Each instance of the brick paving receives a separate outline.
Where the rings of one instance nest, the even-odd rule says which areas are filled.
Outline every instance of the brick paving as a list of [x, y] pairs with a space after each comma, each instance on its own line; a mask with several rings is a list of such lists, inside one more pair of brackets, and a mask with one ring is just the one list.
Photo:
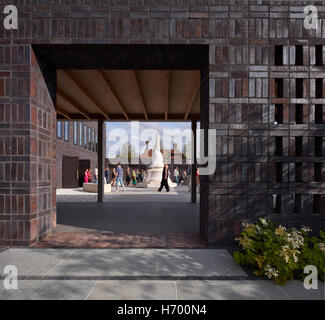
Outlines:
[[197, 233], [167, 233], [163, 234], [143, 233], [136, 233], [132, 234], [122, 233], [98, 232], [81, 233], [65, 232], [56, 232], [32, 246], [36, 248], [205, 248], [206, 246], [201, 236]]

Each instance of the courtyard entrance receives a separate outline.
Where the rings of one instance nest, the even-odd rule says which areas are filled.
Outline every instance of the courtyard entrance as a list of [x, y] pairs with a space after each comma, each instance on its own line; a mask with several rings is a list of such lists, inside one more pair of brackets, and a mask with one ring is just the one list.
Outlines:
[[[57, 190], [57, 224], [54, 232], [39, 241], [35, 246], [44, 247], [124, 248], [128, 247], [173, 248], [200, 248], [205, 246], [207, 235], [207, 178], [200, 178], [200, 189], [206, 192], [199, 192], [196, 174], [197, 170], [196, 153], [192, 157], [190, 184], [172, 188], [170, 193], [158, 193], [156, 188], [138, 188], [126, 187], [125, 192], [113, 193], [105, 193], [104, 171], [106, 167], [105, 160], [108, 152], [105, 137], [107, 127], [118, 122], [188, 122], [192, 131], [196, 130], [198, 124], [203, 129], [208, 127], [207, 98], [208, 79], [207, 72], [208, 55], [205, 46], [199, 46], [110, 45], [86, 46], [61, 45], [57, 46], [38, 45], [34, 47], [34, 52], [41, 65], [46, 66], [45, 80], [56, 102], [57, 120], [70, 123], [98, 121], [98, 138], [95, 143], [98, 154], [98, 193], [89, 193], [82, 189], [83, 181], [83, 172], [90, 163], [67, 155], [62, 159], [62, 185], [64, 189]], [[91, 137], [79, 136], [75, 140], [84, 147], [94, 142]], [[196, 151], [196, 135], [194, 135], [193, 147]], [[54, 53], [60, 48], [60, 56]]]

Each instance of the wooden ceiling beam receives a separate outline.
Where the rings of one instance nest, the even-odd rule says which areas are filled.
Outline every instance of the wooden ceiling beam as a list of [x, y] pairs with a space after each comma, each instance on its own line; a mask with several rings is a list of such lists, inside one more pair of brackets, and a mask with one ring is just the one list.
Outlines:
[[166, 81], [166, 85], [165, 100], [164, 98], [165, 104], [165, 121], [169, 120], [168, 119], [169, 103], [170, 87], [170, 82], [171, 72], [169, 69], [167, 72]]
[[64, 117], [69, 120], [71, 120], [71, 115], [70, 115], [66, 112], [64, 111], [62, 107], [58, 106], [57, 105], [56, 112]]
[[103, 70], [98, 70], [97, 73], [105, 85], [106, 89], [110, 92], [115, 102], [120, 108], [122, 112], [122, 113], [126, 119], [127, 120], [129, 120], [129, 117], [127, 112], [123, 106], [122, 105], [116, 94], [112, 88], [112, 87]]
[[83, 115], [86, 119], [91, 120], [91, 118], [87, 112], [71, 97], [65, 93], [65, 92], [58, 88], [57, 90], [57, 94], [62, 97], [62, 98], [68, 102], [77, 110]]
[[106, 119], [107, 120], [111, 119], [110, 118], [106, 110], [99, 102], [91, 93], [85, 85], [81, 83], [81, 81], [74, 75], [73, 75], [71, 71], [63, 70], [61, 71], [68, 76], [83, 93], [87, 96], [89, 100], [93, 102], [93, 103], [99, 111]]
[[[143, 114], [141, 113], [139, 114], [129, 114], [129, 120], [126, 120], [125, 118], [118, 114], [111, 114], [110, 121], [118, 121], [122, 122], [127, 121], [165, 121], [165, 114], [148, 114], [148, 120], [145, 119]], [[168, 121], [177, 121], [181, 122], [191, 120], [200, 120], [200, 114], [190, 114], [187, 120], [184, 120], [184, 114], [173, 114], [169, 113], [168, 117]], [[102, 115], [96, 114], [91, 114], [90, 116], [92, 121], [97, 120], [103, 120], [107, 119]], [[73, 120], [84, 120], [86, 119], [81, 119], [79, 114], [71, 114], [69, 115], [72, 121]], [[65, 117], [59, 114], [58, 115], [59, 119], [67, 117]]]
[[190, 97], [189, 102], [187, 106], [186, 112], [184, 116], [184, 120], [188, 120], [190, 112], [192, 108], [194, 102], [199, 90], [200, 86], [200, 74], [199, 74], [195, 81], [194, 91]]
[[150, 119], [148, 117], [148, 115], [146, 105], [145, 105], [143, 92], [141, 87], [138, 74], [136, 70], [134, 70], [134, 73], [137, 85], [138, 92], [140, 97], [140, 101], [144, 111], [144, 115], [146, 120]]

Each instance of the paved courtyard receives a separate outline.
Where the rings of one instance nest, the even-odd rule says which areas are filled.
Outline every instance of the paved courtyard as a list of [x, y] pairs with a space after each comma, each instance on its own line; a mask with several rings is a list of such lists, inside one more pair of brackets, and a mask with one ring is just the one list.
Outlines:
[[306, 290], [301, 281], [291, 281], [285, 286], [279, 286], [270, 281], [261, 279], [257, 280], [251, 279], [242, 268], [237, 265], [227, 250], [207, 249], [60, 249], [23, 249], [13, 248], [0, 252], [0, 271], [7, 265], [15, 265], [18, 270], [18, 290], [6, 290], [0, 280], [0, 299], [101, 299], [116, 300], [120, 299], [131, 300], [136, 299], [187, 300], [223, 300], [227, 299], [246, 300], [254, 299], [265, 300], [284, 300], [301, 299], [324, 300], [324, 283], [320, 282], [317, 290]]
[[57, 191], [57, 225], [56, 232], [37, 243], [35, 247], [68, 248], [190, 248], [201, 248], [205, 245], [199, 234], [199, 203], [195, 204], [190, 202], [190, 194], [187, 186], [181, 186], [168, 193], [164, 191], [160, 193], [152, 189], [126, 188], [125, 192], [113, 192], [105, 196], [105, 203], [97, 203], [97, 195], [85, 192], [80, 189], [61, 189]]

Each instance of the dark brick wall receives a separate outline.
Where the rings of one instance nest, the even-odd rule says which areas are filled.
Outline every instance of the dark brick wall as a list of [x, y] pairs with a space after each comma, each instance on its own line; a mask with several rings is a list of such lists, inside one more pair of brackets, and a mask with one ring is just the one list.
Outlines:
[[[203, 222], [207, 223], [201, 230], [207, 231], [209, 243], [233, 237], [243, 219], [254, 220], [261, 216], [267, 215], [288, 225], [304, 223], [316, 228], [324, 227], [324, 181], [314, 181], [314, 162], [324, 162], [324, 157], [315, 155], [315, 136], [324, 137], [325, 124], [314, 124], [315, 104], [325, 104], [325, 100], [315, 97], [315, 78], [324, 78], [324, 67], [314, 67], [314, 44], [324, 44], [325, 30], [325, 7], [322, 1], [315, 1], [321, 25], [318, 31], [303, 29], [303, 7], [311, 1], [221, 0], [94, 0], [69, 1], [13, 0], [8, 2], [19, 5], [19, 31], [7, 31], [0, 27], [0, 244], [14, 244], [35, 239], [35, 234], [44, 234], [50, 227], [50, 217], [55, 218], [55, 203], [54, 188], [49, 183], [45, 168], [52, 165], [52, 183], [54, 178], [55, 148], [55, 132], [51, 136], [49, 123], [55, 128], [51, 111], [53, 104], [44, 93], [44, 100], [35, 100], [35, 91], [46, 90], [42, 81], [31, 81], [37, 72], [36, 64], [31, 66], [31, 44], [77, 43], [172, 44], [208, 44], [210, 49], [209, 85], [209, 127], [217, 130], [217, 171], [209, 180], [209, 188], [202, 186], [207, 202], [202, 206], [207, 212]], [[284, 48], [284, 66], [274, 66], [274, 44], [282, 44]], [[294, 66], [293, 47], [298, 44], [303, 45], [304, 66]], [[276, 104], [283, 104], [283, 124], [274, 124], [274, 109]], [[298, 102], [304, 106], [303, 124], [295, 124], [295, 106]], [[284, 90], [283, 98], [275, 98], [275, 78], [283, 78]], [[303, 98], [296, 99], [295, 78], [304, 78]], [[295, 136], [303, 136], [303, 156], [295, 157]], [[279, 157], [274, 155], [275, 137], [283, 137], [283, 154]], [[295, 182], [295, 162], [303, 162], [302, 182]], [[300, 194], [302, 206], [300, 214], [294, 214], [294, 194]], [[273, 213], [273, 195], [281, 195], [280, 208], [281, 213]], [[40, 141], [44, 144], [41, 148], [52, 148], [53, 156], [37, 155]], [[275, 163], [282, 163], [282, 182], [276, 182]], [[314, 197], [319, 202], [320, 213], [314, 213]], [[38, 118], [42, 114], [47, 117], [45, 124]], [[51, 205], [48, 198], [52, 191], [53, 196]], [[38, 221], [35, 233], [34, 221]]]

